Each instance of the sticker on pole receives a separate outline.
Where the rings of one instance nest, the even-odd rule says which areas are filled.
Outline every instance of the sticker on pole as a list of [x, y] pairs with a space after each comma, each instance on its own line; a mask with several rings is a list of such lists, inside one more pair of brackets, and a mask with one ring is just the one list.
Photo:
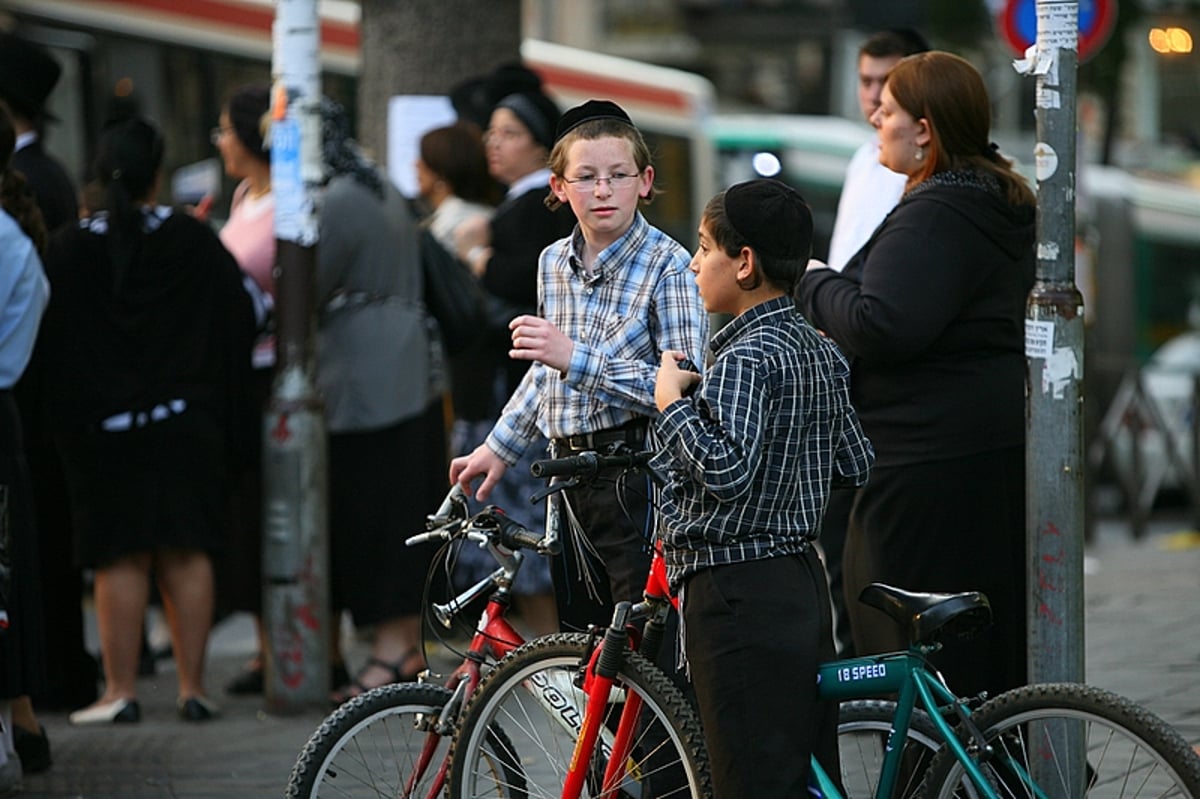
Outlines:
[[1038, 181], [1045, 181], [1056, 173], [1059, 161], [1057, 153], [1052, 146], [1044, 142], [1038, 142], [1034, 149], [1036, 177]]
[[1054, 321], [1039, 321], [1026, 319], [1025, 324], [1025, 353], [1027, 358], [1038, 358], [1045, 359], [1050, 357], [1053, 351], [1054, 331]]
[[293, 118], [286, 117], [273, 122], [271, 129], [271, 180], [275, 200], [274, 223], [277, 238], [284, 241], [299, 242], [302, 235], [305, 210], [305, 190], [301, 173], [300, 133], [299, 127]]

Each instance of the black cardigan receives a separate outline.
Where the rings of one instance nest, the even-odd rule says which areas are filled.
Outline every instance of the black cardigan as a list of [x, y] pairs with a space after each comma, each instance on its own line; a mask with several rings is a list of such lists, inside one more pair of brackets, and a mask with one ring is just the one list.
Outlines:
[[1009, 206], [996, 192], [963, 183], [939, 182], [907, 194], [840, 274], [828, 269], [809, 270], [800, 282], [799, 301], [808, 320], [833, 338], [852, 361], [852, 399], [882, 467], [939, 460], [1023, 444], [1026, 366], [1023, 350], [1025, 303], [1034, 278], [1035, 208]]
[[[529, 362], [510, 359], [511, 337], [506, 325], [511, 317], [524, 313], [537, 313], [538, 265], [540, 254], [550, 244], [571, 234], [576, 222], [571, 208], [564, 206], [551, 213], [543, 203], [548, 187], [538, 187], [505, 202], [497, 209], [490, 222], [492, 254], [482, 281], [487, 292], [495, 298], [488, 329], [474, 346], [451, 360], [452, 390], [456, 418], [475, 421], [496, 418], [503, 403], [515, 388], [529, 366]], [[504, 396], [499, 407], [494, 392], [497, 371], [503, 372]]]

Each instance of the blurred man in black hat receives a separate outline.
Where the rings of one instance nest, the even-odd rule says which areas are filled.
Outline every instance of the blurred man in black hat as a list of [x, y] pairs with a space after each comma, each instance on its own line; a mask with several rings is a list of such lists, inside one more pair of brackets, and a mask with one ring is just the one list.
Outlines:
[[[81, 574], [74, 561], [74, 547], [67, 509], [65, 479], [49, 433], [40, 422], [42, 401], [38, 385], [39, 360], [37, 352], [15, 390], [20, 411], [33, 490], [40, 546], [44, 622], [53, 635], [46, 635], [46, 694], [34, 698], [40, 709], [71, 709], [92, 703], [97, 695], [98, 665], [86, 649], [83, 628]], [[17, 135], [16, 150], [10, 165], [25, 175], [26, 183], [42, 212], [48, 233], [78, 219], [77, 191], [63, 166], [43, 150], [38, 132], [46, 119], [45, 102], [61, 75], [61, 67], [45, 49], [10, 33], [0, 31], [0, 99], [9, 107]], [[49, 765], [48, 746], [44, 753], [21, 754], [26, 767]], [[29, 741], [40, 750], [44, 745], [44, 736], [34, 727]]]
[[64, 167], [44, 151], [40, 141], [39, 130], [46, 116], [44, 104], [60, 77], [61, 67], [46, 50], [11, 33], [0, 32], [0, 98], [9, 106], [18, 136], [12, 167], [25, 175], [27, 183], [41, 210], [48, 231], [52, 232], [64, 223], [76, 221], [78, 215], [77, 192]]

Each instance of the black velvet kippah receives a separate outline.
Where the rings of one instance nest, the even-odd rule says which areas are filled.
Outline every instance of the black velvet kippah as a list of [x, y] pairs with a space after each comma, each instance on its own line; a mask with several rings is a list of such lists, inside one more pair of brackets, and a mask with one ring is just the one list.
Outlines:
[[633, 127], [632, 121], [628, 114], [619, 106], [611, 101], [591, 99], [566, 111], [559, 120], [555, 136], [555, 143], [567, 133], [585, 122], [601, 119], [611, 119], [620, 121]]
[[755, 179], [733, 185], [724, 193], [724, 209], [728, 221], [746, 243], [762, 255], [787, 258], [808, 257], [811, 253], [813, 229], [813, 218], [810, 208], [802, 196], [790, 186], [774, 179]]

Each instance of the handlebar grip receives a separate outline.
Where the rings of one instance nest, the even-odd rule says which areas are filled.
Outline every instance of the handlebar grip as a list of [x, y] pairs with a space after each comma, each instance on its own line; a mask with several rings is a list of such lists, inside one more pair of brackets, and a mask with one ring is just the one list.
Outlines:
[[435, 530], [423, 533], [413, 535], [405, 539], [405, 544], [410, 547], [438, 539], [443, 539], [447, 537], [445, 531], [439, 528]]
[[600, 458], [597, 453], [588, 451], [576, 455], [553, 459], [536, 461], [530, 466], [531, 475], [536, 478], [545, 477], [583, 475], [593, 474], [598, 471]]
[[523, 549], [538, 550], [542, 539], [519, 523], [499, 512], [492, 514], [498, 525], [500, 541], [504, 546], [510, 549]]

